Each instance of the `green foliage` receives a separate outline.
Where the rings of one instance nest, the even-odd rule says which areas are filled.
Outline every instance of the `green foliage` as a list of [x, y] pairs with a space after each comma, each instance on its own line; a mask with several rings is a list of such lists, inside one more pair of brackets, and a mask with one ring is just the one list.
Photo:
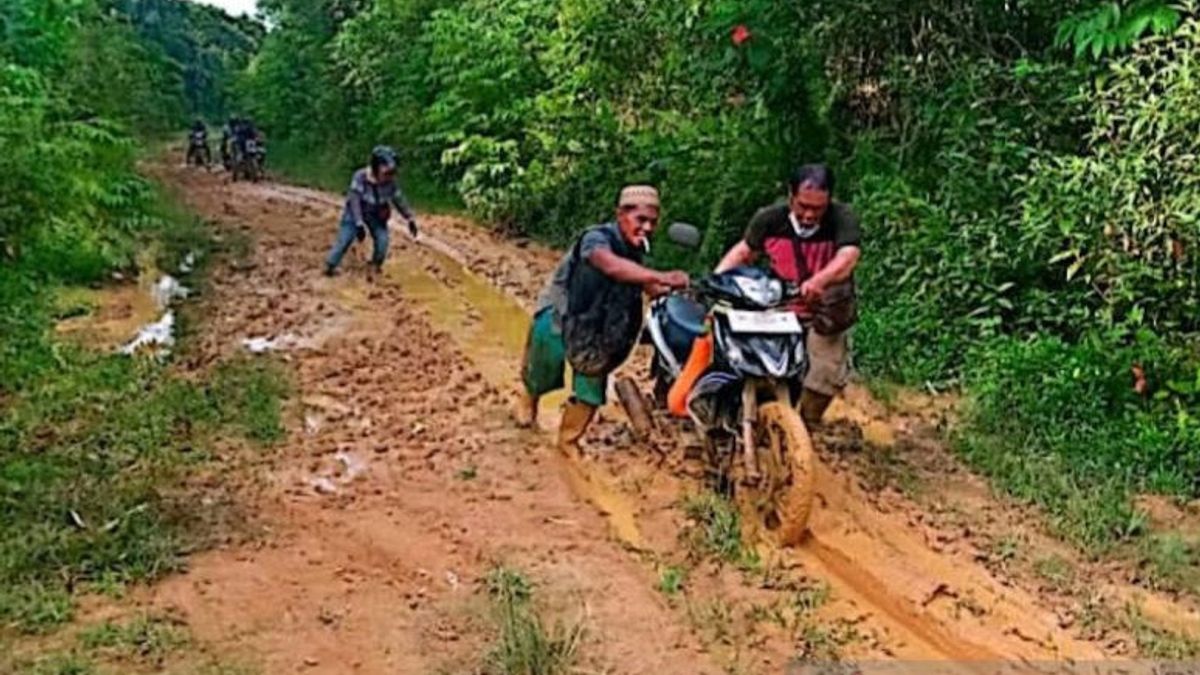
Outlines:
[[[171, 110], [162, 100], [167, 92], [178, 99], [179, 115], [169, 121], [174, 125], [180, 124], [183, 114], [215, 121], [223, 119], [233, 111], [235, 75], [244, 69], [262, 41], [266, 28], [256, 20], [246, 17], [231, 17], [221, 10], [204, 4], [171, 0], [102, 0], [116, 18], [113, 22], [136, 35], [138, 48], [152, 54], [159, 64], [154, 75], [161, 78], [161, 85], [152, 90], [156, 97], [132, 107], [145, 113], [162, 115]], [[107, 77], [128, 77], [134, 73], [120, 67], [106, 69]], [[106, 40], [111, 40], [112, 27], [105, 32]]]
[[[808, 88], [812, 64], [794, 36], [804, 34], [800, 13], [772, 2], [680, 4], [661, 1], [636, 3], [508, 0], [458, 3], [393, 0], [359, 8], [278, 0], [266, 7], [276, 25], [243, 83], [243, 91], [263, 122], [285, 140], [344, 168], [360, 161], [372, 143], [386, 141], [405, 148], [415, 172], [442, 177], [475, 214], [563, 243], [583, 227], [609, 217], [617, 186], [631, 180], [657, 180], [671, 195], [671, 212], [680, 218], [712, 223], [707, 255], [715, 256], [759, 202], [773, 198], [792, 156], [819, 149], [821, 133], [811, 125], [815, 96]], [[742, 21], [753, 21], [754, 39], [739, 48], [730, 42], [729, 30]], [[329, 105], [297, 104], [295, 94], [330, 98]]]
[[[128, 133], [131, 128], [142, 134], [173, 130], [184, 121], [185, 100], [193, 89], [177, 76], [178, 67], [160, 44], [142, 36], [135, 25], [165, 37], [194, 29], [190, 44], [209, 42], [224, 24], [208, 9], [183, 10], [192, 4], [143, 0], [112, 4], [98, 0], [32, 0], [0, 6], [0, 23], [9, 38], [0, 43], [0, 173], [7, 187], [0, 196], [0, 258], [18, 258], [45, 277], [76, 283], [95, 282], [110, 268], [130, 265], [136, 235], [154, 222], [148, 217], [153, 197], [146, 183], [132, 171], [137, 146]], [[254, 42], [229, 46], [228, 67], [237, 69]], [[206, 20], [189, 22], [193, 14]]]
[[676, 565], [668, 565], [660, 569], [659, 580], [656, 586], [657, 590], [664, 594], [669, 598], [673, 598], [677, 596], [681, 593], [685, 586], [687, 578], [687, 572], [686, 568]]
[[1177, 8], [1161, 0], [1142, 0], [1125, 5], [1117, 2], [1109, 2], [1066, 18], [1060, 25], [1054, 42], [1058, 47], [1073, 46], [1076, 58], [1089, 54], [1093, 59], [1127, 50], [1140, 38], [1148, 32], [1161, 35], [1172, 32], [1180, 23], [1180, 14]]
[[1195, 183], [1194, 138], [1200, 123], [1200, 90], [1192, 73], [1200, 59], [1200, 20], [1187, 20], [1172, 38], [1149, 38], [1134, 53], [1113, 63], [1094, 85], [1081, 93], [1090, 109], [1083, 153], [1047, 153], [1036, 158], [1019, 193], [1023, 206], [1020, 247], [1036, 256], [1080, 302], [1076, 324], [1123, 324], [1131, 330], [1146, 328], [1165, 334], [1190, 334], [1200, 330], [1200, 212], [1200, 190]]

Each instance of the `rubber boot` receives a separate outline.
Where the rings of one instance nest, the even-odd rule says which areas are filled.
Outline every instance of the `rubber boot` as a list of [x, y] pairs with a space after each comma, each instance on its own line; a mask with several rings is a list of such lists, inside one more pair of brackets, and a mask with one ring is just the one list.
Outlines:
[[801, 394], [799, 405], [799, 412], [806, 425], [810, 428], [816, 427], [820, 424], [825, 413], [834, 397], [805, 388]]
[[596, 412], [596, 407], [580, 402], [573, 398], [567, 402], [564, 408], [558, 435], [558, 446], [561, 451], [569, 452], [576, 448], [579, 441], [583, 436]]
[[539, 402], [539, 399], [531, 394], [522, 386], [518, 390], [514, 407], [514, 416], [517, 426], [523, 428], [530, 428], [536, 425]]

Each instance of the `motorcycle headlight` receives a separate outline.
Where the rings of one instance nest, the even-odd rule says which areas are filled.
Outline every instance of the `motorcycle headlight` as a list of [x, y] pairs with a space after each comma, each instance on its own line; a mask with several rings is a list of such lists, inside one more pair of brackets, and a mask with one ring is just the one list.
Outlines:
[[757, 278], [745, 277], [737, 277], [735, 281], [744, 297], [756, 304], [763, 307], [771, 307], [781, 303], [783, 296], [783, 284], [777, 279], [766, 277]]

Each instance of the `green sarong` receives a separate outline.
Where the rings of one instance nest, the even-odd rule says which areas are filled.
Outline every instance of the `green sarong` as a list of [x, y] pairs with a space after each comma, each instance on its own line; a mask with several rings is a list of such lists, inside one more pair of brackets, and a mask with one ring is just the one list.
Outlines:
[[[561, 331], [555, 328], [553, 318], [553, 308], [546, 308], [536, 314], [533, 320], [527, 342], [522, 376], [527, 390], [532, 396], [539, 397], [565, 386], [564, 372], [566, 367], [565, 344]], [[573, 373], [573, 395], [579, 402], [598, 407], [605, 403], [606, 395], [607, 376], [594, 377]]]

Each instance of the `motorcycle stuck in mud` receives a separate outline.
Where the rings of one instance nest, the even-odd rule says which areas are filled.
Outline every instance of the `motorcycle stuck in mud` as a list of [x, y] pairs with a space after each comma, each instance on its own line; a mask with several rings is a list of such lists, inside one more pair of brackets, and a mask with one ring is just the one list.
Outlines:
[[[801, 380], [808, 368], [804, 327], [790, 307], [799, 294], [797, 289], [759, 268], [744, 267], [694, 280], [692, 288], [660, 297], [650, 304], [646, 325], [655, 353], [652, 366], [656, 404], [665, 406], [670, 390], [699, 357], [699, 375], [684, 394], [684, 406], [703, 441], [707, 464], [718, 488], [752, 507], [764, 529], [781, 545], [798, 544], [806, 531], [813, 498], [815, 459], [811, 438], [794, 404], [791, 385]], [[667, 236], [685, 246], [699, 239], [694, 227], [676, 223]], [[705, 341], [711, 339], [711, 357], [707, 356]], [[693, 355], [694, 349], [705, 349], [706, 355]]]

